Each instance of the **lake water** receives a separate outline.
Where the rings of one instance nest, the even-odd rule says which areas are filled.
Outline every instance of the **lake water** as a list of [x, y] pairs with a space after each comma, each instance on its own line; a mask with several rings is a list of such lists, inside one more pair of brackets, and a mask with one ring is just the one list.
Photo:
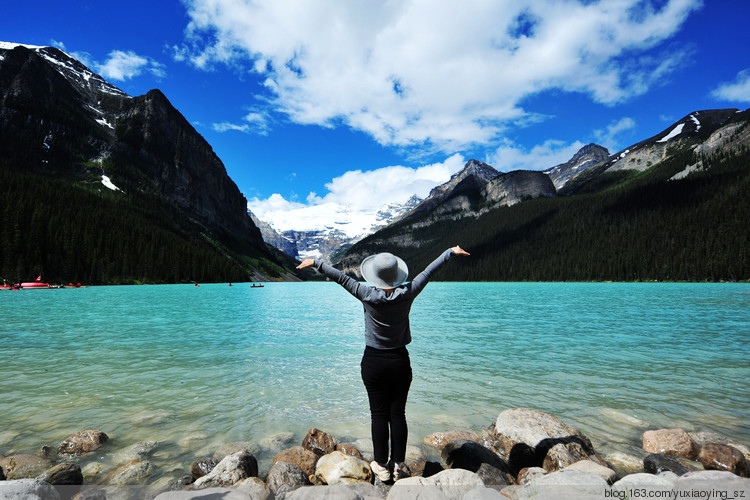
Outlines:
[[[359, 363], [364, 346], [362, 306], [335, 283], [271, 283], [256, 290], [245, 284], [134, 286], [0, 292], [0, 453], [35, 453], [44, 444], [54, 446], [79, 429], [101, 429], [111, 437], [110, 444], [86, 460], [115, 465], [129, 445], [149, 439], [160, 442], [151, 458], [162, 477], [181, 475], [197, 457], [211, 454], [221, 444], [237, 441], [262, 442], [279, 433], [295, 433], [291, 445], [299, 444], [309, 428], [316, 427], [347, 441], [369, 437], [369, 415], [366, 394], [359, 375]], [[501, 410], [523, 406], [550, 412], [588, 435], [600, 453], [639, 445], [641, 433], [648, 428], [671, 427], [718, 432], [737, 442], [750, 445], [750, 361], [750, 284], [445, 283], [430, 283], [414, 304], [411, 317], [414, 342], [409, 346], [415, 375], [407, 409], [411, 444], [419, 446], [425, 434], [452, 429], [478, 430], [494, 421]], [[259, 449], [262, 474], [276, 449]]]

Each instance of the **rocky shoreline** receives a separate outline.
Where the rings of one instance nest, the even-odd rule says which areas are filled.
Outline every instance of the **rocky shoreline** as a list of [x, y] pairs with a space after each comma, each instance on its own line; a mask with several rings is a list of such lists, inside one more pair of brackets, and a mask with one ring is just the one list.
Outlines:
[[4, 456], [0, 448], [0, 498], [97, 500], [127, 498], [178, 500], [214, 498], [245, 500], [291, 500], [324, 498], [397, 500], [411, 498], [485, 499], [562, 498], [634, 498], [656, 489], [659, 497], [750, 498], [750, 448], [711, 432], [689, 433], [680, 428], [646, 430], [642, 435], [642, 449], [629, 453], [617, 453], [601, 456], [583, 433], [550, 414], [522, 407], [501, 411], [496, 420], [479, 432], [456, 430], [432, 433], [423, 439], [424, 448], [410, 446], [406, 457], [411, 476], [389, 484], [374, 478], [369, 463], [372, 459], [372, 443], [363, 439], [348, 444], [317, 428], [311, 428], [300, 444], [281, 449], [289, 438], [281, 437], [269, 470], [260, 475], [256, 442], [228, 443], [209, 457], [198, 457], [182, 471], [166, 481], [149, 481], [157, 474], [150, 458], [160, 445], [156, 442], [135, 443], [122, 457], [123, 463], [108, 471], [85, 462], [84, 458], [108, 447], [109, 435], [96, 429], [76, 432], [54, 448], [44, 445], [38, 453]]

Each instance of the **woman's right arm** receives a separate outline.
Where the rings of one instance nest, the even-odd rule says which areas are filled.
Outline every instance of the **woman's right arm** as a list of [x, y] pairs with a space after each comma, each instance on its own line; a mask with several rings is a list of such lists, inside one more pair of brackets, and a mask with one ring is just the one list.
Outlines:
[[351, 294], [359, 299], [364, 298], [360, 295], [365, 292], [367, 287], [364, 287], [362, 284], [346, 275], [337, 269], [327, 264], [319, 259], [311, 259], [309, 258], [302, 261], [302, 263], [296, 269], [303, 269], [313, 267], [346, 289]]

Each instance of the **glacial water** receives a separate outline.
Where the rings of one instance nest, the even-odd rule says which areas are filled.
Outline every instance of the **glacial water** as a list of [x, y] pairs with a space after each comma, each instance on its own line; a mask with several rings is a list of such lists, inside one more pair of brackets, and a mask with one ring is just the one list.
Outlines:
[[[280, 445], [267, 442], [285, 432], [288, 446], [299, 444], [308, 429], [315, 426], [347, 442], [369, 437], [369, 416], [366, 394], [358, 374], [363, 345], [362, 305], [334, 283], [267, 283], [264, 288], [227, 284], [98, 287], [76, 289], [1, 291], [0, 300], [0, 454], [35, 453], [45, 444], [55, 446], [74, 431], [100, 428], [112, 438], [105, 447], [84, 460], [104, 465], [87, 467], [90, 474], [122, 462], [130, 445], [144, 441], [159, 442], [150, 458], [162, 478], [183, 475], [196, 458], [210, 454], [222, 444], [239, 441], [257, 442], [262, 473]], [[750, 284], [496, 283], [434, 283], [430, 283], [414, 305], [411, 318], [414, 341], [409, 345], [414, 373], [407, 411], [411, 444], [420, 446], [425, 434], [452, 429], [482, 430], [504, 409], [523, 406], [550, 412], [587, 434], [601, 453], [639, 445], [641, 433], [648, 428], [682, 427], [690, 431], [713, 431], [750, 446]]]

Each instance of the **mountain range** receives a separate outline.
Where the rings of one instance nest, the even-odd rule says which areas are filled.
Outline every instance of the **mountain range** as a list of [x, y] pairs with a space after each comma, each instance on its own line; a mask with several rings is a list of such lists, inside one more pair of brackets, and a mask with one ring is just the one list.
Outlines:
[[489, 165], [472, 159], [448, 182], [433, 189], [427, 198], [396, 222], [357, 242], [337, 260], [336, 266], [359, 279], [359, 264], [365, 256], [385, 250], [402, 256], [417, 273], [445, 248], [459, 244], [473, 252], [475, 260], [464, 260], [440, 274], [441, 279], [476, 280], [628, 280], [734, 280], [750, 278], [750, 226], [745, 221], [750, 205], [750, 110], [724, 109], [692, 112], [658, 134], [613, 154], [593, 143], [579, 150], [569, 161], [543, 171], [498, 172]]

